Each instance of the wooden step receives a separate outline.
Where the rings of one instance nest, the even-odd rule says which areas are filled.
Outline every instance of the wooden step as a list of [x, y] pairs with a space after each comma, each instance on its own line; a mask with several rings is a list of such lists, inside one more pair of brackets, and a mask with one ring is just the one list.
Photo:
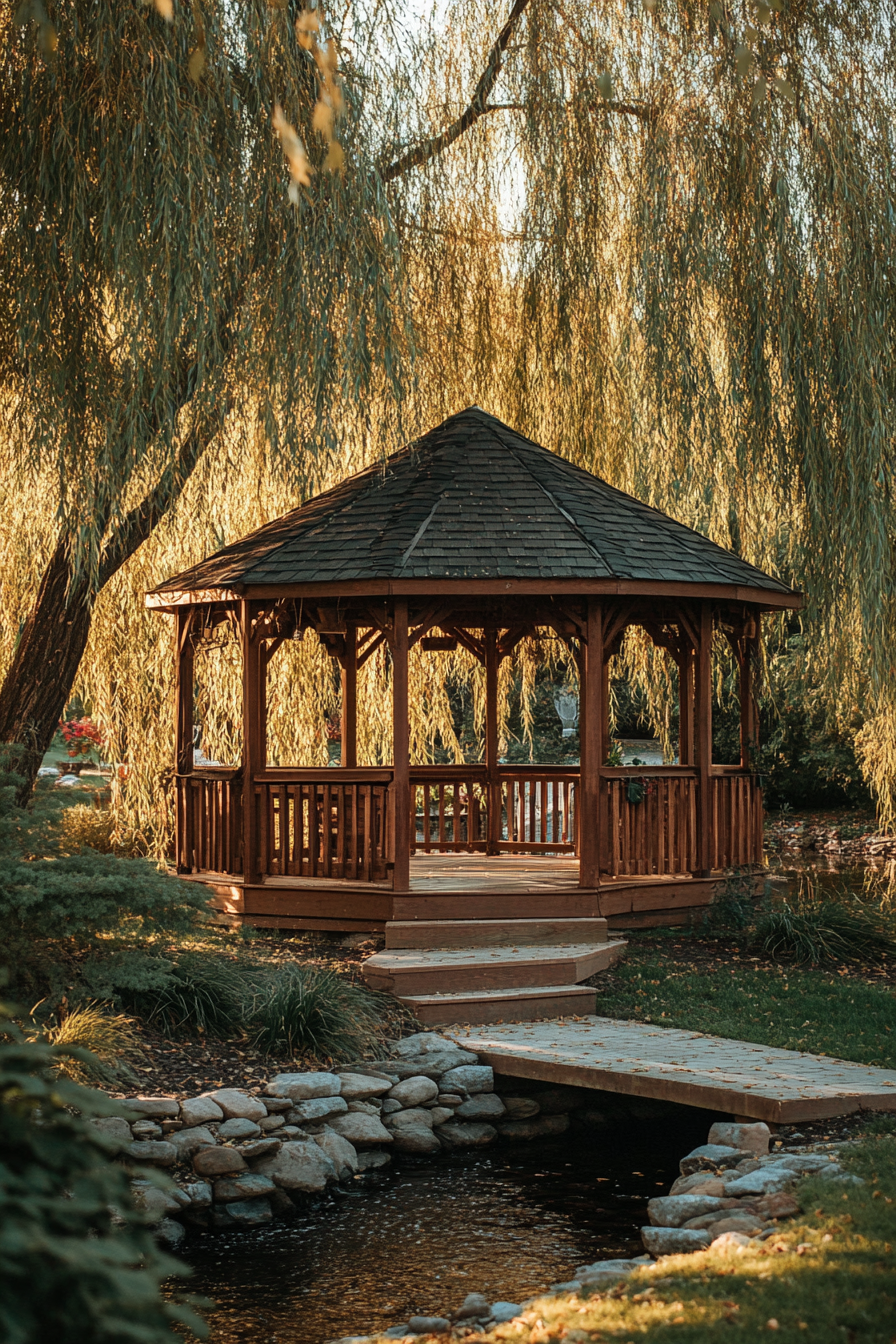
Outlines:
[[371, 987], [397, 996], [529, 987], [579, 982], [608, 967], [619, 955], [626, 943], [616, 941], [601, 943], [575, 943], [522, 948], [497, 946], [463, 949], [397, 949], [376, 953], [363, 964], [363, 976]]
[[399, 995], [400, 1000], [410, 1008], [423, 1025], [476, 1024], [528, 1021], [594, 1014], [596, 1007], [596, 989], [584, 986], [566, 984], [521, 988], [492, 989], [474, 993]]
[[481, 920], [397, 920], [387, 923], [385, 931], [387, 949], [458, 948], [480, 946], [506, 946], [511, 947], [592, 942], [604, 944], [607, 940], [607, 920], [602, 918], [510, 919]]

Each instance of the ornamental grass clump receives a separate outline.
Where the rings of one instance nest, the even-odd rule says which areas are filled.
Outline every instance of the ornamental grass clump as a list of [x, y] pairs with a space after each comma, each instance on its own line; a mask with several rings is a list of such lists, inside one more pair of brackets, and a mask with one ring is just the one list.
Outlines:
[[230, 958], [196, 952], [184, 952], [168, 967], [161, 983], [146, 989], [122, 994], [123, 1000], [148, 1024], [167, 1035], [205, 1034], [217, 1038], [229, 1038], [240, 1030], [247, 1014], [247, 987], [244, 975]]
[[81, 1084], [112, 1084], [124, 1081], [131, 1082], [135, 1077], [128, 1061], [142, 1054], [139, 1038], [129, 1017], [123, 1014], [110, 1012], [98, 1003], [88, 1003], [66, 1014], [58, 1023], [36, 1033], [26, 1029], [29, 1039], [43, 1040], [50, 1045], [60, 1047], [55, 1066], [57, 1073]]
[[253, 1008], [253, 1040], [258, 1048], [269, 1054], [286, 1053], [296, 1056], [311, 1055], [335, 1060], [357, 1058], [375, 1040], [381, 1019], [377, 997], [367, 990], [352, 984], [333, 972], [314, 967], [285, 965], [257, 983]]
[[754, 940], [760, 949], [776, 960], [786, 959], [803, 964], [816, 965], [832, 962], [863, 963], [896, 956], [896, 919], [879, 905], [847, 893], [827, 893], [805, 880], [793, 896], [766, 906], [757, 921]]

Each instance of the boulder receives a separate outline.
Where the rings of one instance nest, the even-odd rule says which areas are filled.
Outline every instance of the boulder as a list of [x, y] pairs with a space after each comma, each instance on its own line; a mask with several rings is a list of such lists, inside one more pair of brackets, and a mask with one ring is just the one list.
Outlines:
[[505, 1115], [505, 1107], [500, 1097], [493, 1093], [482, 1093], [471, 1097], [458, 1108], [455, 1113], [459, 1119], [474, 1121], [493, 1121]]
[[122, 1107], [138, 1112], [141, 1117], [178, 1118], [180, 1110], [179, 1104], [175, 1099], [167, 1097], [149, 1097], [145, 1096], [123, 1100]]
[[269, 1115], [275, 1115], [290, 1110], [293, 1103], [291, 1098], [287, 1097], [277, 1097], [264, 1095], [259, 1098], [263, 1103]]
[[103, 1146], [110, 1151], [120, 1151], [129, 1146], [132, 1141], [132, 1134], [130, 1126], [126, 1120], [118, 1117], [91, 1118], [89, 1122], [103, 1142]]
[[442, 1051], [455, 1048], [455, 1043], [437, 1033], [427, 1032], [420, 1032], [399, 1040], [392, 1047], [395, 1055], [401, 1058], [409, 1056]]
[[408, 1331], [412, 1334], [420, 1334], [443, 1333], [449, 1331], [452, 1323], [446, 1318], [436, 1317], [413, 1316], [408, 1323]]
[[670, 1190], [670, 1195], [676, 1195], [689, 1193], [719, 1197], [724, 1197], [724, 1183], [721, 1178], [711, 1173], [700, 1171], [687, 1176], [677, 1178]]
[[638, 1259], [612, 1259], [576, 1268], [575, 1276], [582, 1286], [603, 1288], [618, 1282], [636, 1270], [642, 1268], [646, 1261]]
[[195, 1152], [204, 1147], [213, 1146], [216, 1142], [214, 1132], [202, 1126], [198, 1126], [180, 1130], [171, 1135], [168, 1141], [173, 1144], [177, 1152], [177, 1162], [187, 1161]]
[[178, 1156], [177, 1150], [171, 1142], [157, 1140], [143, 1141], [138, 1140], [129, 1144], [124, 1150], [126, 1154], [132, 1161], [163, 1167], [174, 1166]]
[[391, 1162], [391, 1154], [378, 1150], [363, 1151], [358, 1153], [358, 1168], [359, 1172], [374, 1170], [388, 1166]]
[[361, 1113], [379, 1116], [381, 1111], [382, 1102], [355, 1101], [348, 1101], [348, 1112]]
[[295, 1141], [284, 1143], [279, 1152], [255, 1165], [256, 1172], [269, 1178], [282, 1189], [307, 1193], [321, 1193], [330, 1181], [337, 1179], [336, 1167], [319, 1145], [309, 1138], [305, 1141]]
[[263, 1225], [273, 1221], [273, 1212], [269, 1200], [265, 1198], [254, 1198], [225, 1204], [224, 1210], [233, 1222], [241, 1226], [250, 1227]]
[[710, 1244], [710, 1234], [704, 1230], [669, 1227], [657, 1227], [651, 1226], [641, 1228], [642, 1240], [646, 1250], [653, 1256], [657, 1256], [687, 1253], [702, 1249]]
[[648, 1201], [647, 1210], [650, 1223], [655, 1226], [664, 1227], [680, 1227], [688, 1220], [707, 1213], [718, 1211], [724, 1207], [724, 1201], [715, 1197], [685, 1194], [670, 1196], [658, 1197]]
[[401, 1103], [393, 1099], [386, 1098], [382, 1103], [381, 1110], [381, 1115], [384, 1117], [403, 1109]]
[[732, 1179], [726, 1179], [724, 1185], [726, 1198], [736, 1198], [769, 1194], [793, 1183], [797, 1178], [797, 1173], [787, 1168], [766, 1167], [743, 1176], [736, 1176]]
[[340, 1076], [326, 1072], [310, 1072], [308, 1073], [290, 1073], [278, 1074], [267, 1084], [265, 1091], [268, 1095], [278, 1097], [287, 1097], [296, 1102], [321, 1097], [334, 1096], [341, 1093], [342, 1084]]
[[430, 1127], [420, 1124], [414, 1124], [395, 1129], [393, 1137], [395, 1151], [414, 1154], [427, 1154], [441, 1151], [441, 1145], [439, 1139]]
[[169, 1218], [163, 1218], [157, 1225], [155, 1229], [155, 1235], [158, 1240], [169, 1249], [175, 1249], [184, 1239], [186, 1234], [183, 1226], [179, 1221]]
[[462, 1305], [454, 1315], [454, 1320], [462, 1320], [474, 1318], [488, 1319], [491, 1311], [489, 1300], [481, 1293], [472, 1292], [467, 1295]]
[[464, 1098], [460, 1095], [456, 1093], [446, 1093], [440, 1091], [437, 1097], [437, 1105], [445, 1107], [454, 1108], [462, 1104]]
[[247, 1171], [246, 1162], [236, 1149], [218, 1146], [202, 1148], [194, 1153], [192, 1159], [193, 1169], [197, 1175], [215, 1177], [237, 1174]]
[[437, 1098], [439, 1089], [435, 1081], [427, 1077], [421, 1076], [413, 1076], [392, 1087], [387, 1094], [385, 1100], [397, 1101], [403, 1108], [416, 1107], [429, 1100]]
[[503, 1101], [507, 1117], [512, 1120], [519, 1120], [531, 1118], [539, 1114], [540, 1110], [538, 1102], [532, 1098], [515, 1096], [511, 1097], [503, 1096]]
[[341, 1094], [346, 1101], [367, 1101], [374, 1097], [378, 1097], [389, 1091], [391, 1085], [388, 1080], [362, 1074], [350, 1073], [343, 1073], [339, 1075], [341, 1082]]
[[264, 1104], [257, 1098], [237, 1089], [219, 1089], [206, 1095], [221, 1108], [226, 1119], [245, 1119], [256, 1122], [267, 1114]]
[[690, 1220], [684, 1227], [689, 1228], [700, 1228], [710, 1231], [713, 1238], [727, 1232], [737, 1232], [749, 1236], [754, 1236], [762, 1230], [764, 1225], [762, 1220], [750, 1214], [724, 1211], [721, 1215], [706, 1215], [702, 1218]]
[[142, 1140], [146, 1140], [162, 1138], [163, 1134], [162, 1126], [152, 1121], [139, 1121], [131, 1125], [132, 1136], [137, 1139]]
[[766, 1219], [788, 1218], [796, 1215], [802, 1210], [799, 1202], [791, 1192], [783, 1190], [772, 1193], [752, 1202], [758, 1215]]
[[330, 1127], [324, 1126], [322, 1132], [313, 1136], [314, 1140], [333, 1164], [340, 1180], [345, 1179], [358, 1171], [358, 1152], [349, 1141]]
[[787, 1154], [764, 1166], [764, 1170], [788, 1169], [800, 1175], [822, 1173], [836, 1165], [829, 1156], [821, 1154]]
[[768, 1153], [771, 1134], [769, 1127], [764, 1122], [748, 1123], [726, 1122], [716, 1122], [711, 1126], [708, 1136], [708, 1145], [723, 1145], [758, 1156]]
[[213, 1197], [213, 1188], [209, 1182], [197, 1182], [186, 1185], [183, 1189], [190, 1201], [191, 1210], [201, 1210], [211, 1206]]
[[434, 1127], [442, 1124], [451, 1119], [456, 1113], [454, 1109], [442, 1106], [434, 1106], [429, 1112], [432, 1118], [432, 1123]]
[[348, 1140], [356, 1149], [382, 1144], [392, 1144], [393, 1136], [377, 1117], [354, 1113], [334, 1117], [329, 1123], [331, 1128]]
[[450, 1121], [438, 1127], [438, 1139], [449, 1148], [463, 1148], [484, 1146], [492, 1142], [497, 1136], [497, 1131], [493, 1126], [483, 1123], [470, 1123]]
[[220, 1106], [209, 1096], [200, 1096], [184, 1100], [180, 1105], [180, 1115], [185, 1127], [197, 1126], [224, 1119], [224, 1113]]
[[570, 1123], [568, 1116], [539, 1116], [524, 1120], [502, 1121], [498, 1126], [498, 1131], [503, 1137], [513, 1140], [529, 1140], [545, 1136], [558, 1135], [567, 1131]]
[[[253, 1162], [278, 1152], [284, 1140], [282, 1136], [286, 1134], [285, 1128], [277, 1138], [263, 1138], [240, 1145], [238, 1150], [247, 1162]], [[297, 1134], [301, 1132], [296, 1130]]]
[[269, 1134], [277, 1130], [285, 1125], [285, 1120], [282, 1115], [274, 1114], [270, 1114], [259, 1119], [258, 1126], [262, 1133]]
[[216, 1180], [214, 1187], [214, 1200], [221, 1203], [267, 1196], [273, 1192], [276, 1187], [271, 1179], [258, 1173], [250, 1173], [229, 1177]]
[[433, 1126], [433, 1111], [417, 1107], [400, 1111], [389, 1116], [387, 1122], [387, 1127], [394, 1132], [402, 1128], [415, 1127], [424, 1127], [431, 1130]]
[[[172, 1191], [164, 1190], [146, 1181], [138, 1180], [131, 1183], [132, 1196], [135, 1206], [146, 1214], [149, 1222], [157, 1223], [162, 1219], [180, 1211], [190, 1202], [175, 1196]], [[184, 1193], [178, 1190], [176, 1195], [180, 1196]]]
[[251, 1120], [242, 1118], [233, 1118], [225, 1121], [218, 1129], [218, 1140], [244, 1140], [258, 1137], [262, 1132], [258, 1124]]
[[523, 1309], [520, 1304], [503, 1301], [499, 1301], [491, 1304], [490, 1311], [491, 1317], [499, 1324], [506, 1323], [520, 1315]]
[[751, 1153], [733, 1149], [725, 1145], [708, 1145], [700, 1145], [680, 1160], [679, 1167], [681, 1175], [688, 1175], [701, 1170], [715, 1170], [719, 1168], [735, 1168], [738, 1162], [753, 1156]]
[[441, 1090], [446, 1092], [457, 1091], [471, 1095], [494, 1091], [494, 1075], [491, 1067], [482, 1065], [462, 1065], [451, 1069], [441, 1077]]
[[310, 1122], [320, 1122], [344, 1114], [348, 1111], [348, 1105], [342, 1097], [337, 1095], [331, 1095], [312, 1098], [298, 1102], [287, 1114], [286, 1118], [290, 1124], [306, 1124]]
[[711, 1249], [725, 1253], [739, 1252], [751, 1244], [751, 1238], [743, 1233], [735, 1231], [727, 1231], [716, 1236], [711, 1243]]

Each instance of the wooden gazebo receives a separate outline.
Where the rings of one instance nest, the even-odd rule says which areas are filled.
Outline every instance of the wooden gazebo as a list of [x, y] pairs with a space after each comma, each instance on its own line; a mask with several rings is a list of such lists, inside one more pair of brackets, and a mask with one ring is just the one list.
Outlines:
[[[612, 924], [669, 921], [708, 901], [721, 871], [762, 864], [762, 795], [749, 758], [757, 737], [751, 685], [762, 612], [801, 606], [800, 595], [704, 537], [565, 461], [474, 406], [452, 417], [418, 441], [160, 586], [146, 600], [177, 618], [177, 872], [211, 884], [219, 907], [255, 925], [380, 931], [389, 920], [556, 916], [609, 916]], [[498, 752], [498, 667], [523, 637], [549, 629], [573, 650], [580, 672], [580, 767], [501, 764]], [[273, 767], [266, 762], [266, 669], [283, 641], [313, 627], [342, 670], [341, 764], [328, 767]], [[608, 662], [631, 625], [641, 625], [678, 665], [681, 701], [678, 764], [650, 767], [608, 767]], [[464, 765], [417, 764], [409, 761], [408, 658], [417, 642], [430, 649], [464, 647], [484, 664], [487, 693], [484, 760]], [[243, 756], [239, 767], [195, 766], [193, 746], [193, 640], [223, 620], [239, 628], [243, 672]], [[392, 664], [393, 764], [359, 767], [356, 745], [357, 670], [385, 642]], [[728, 637], [740, 668], [741, 751], [738, 765], [713, 764], [711, 669], [713, 632]], [[647, 787], [630, 789], [632, 775]]]

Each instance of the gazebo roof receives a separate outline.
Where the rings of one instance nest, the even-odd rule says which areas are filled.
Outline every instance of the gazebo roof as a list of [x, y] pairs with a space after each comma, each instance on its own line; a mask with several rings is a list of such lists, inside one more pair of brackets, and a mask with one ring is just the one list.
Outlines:
[[475, 406], [452, 416], [408, 446], [162, 584], [153, 593], [155, 606], [193, 593], [391, 580], [466, 580], [471, 579], [621, 581], [638, 583], [734, 586], [767, 592], [772, 605], [798, 605], [799, 597], [785, 585], [700, 534], [531, 441]]

